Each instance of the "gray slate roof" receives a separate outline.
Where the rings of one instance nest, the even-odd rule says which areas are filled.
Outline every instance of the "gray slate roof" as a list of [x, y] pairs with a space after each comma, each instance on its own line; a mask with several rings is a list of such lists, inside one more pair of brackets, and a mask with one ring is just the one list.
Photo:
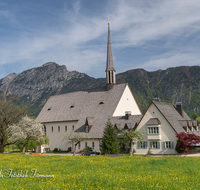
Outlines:
[[161, 123], [159, 119], [157, 118], [150, 118], [147, 122], [146, 124], [149, 125], [160, 125]]
[[[191, 120], [187, 114], [186, 114], [183, 109], [183, 117], [180, 115], [176, 109], [176, 106], [172, 104], [158, 101], [152, 101], [153, 104], [158, 108], [161, 113], [166, 119], [168, 122], [172, 127], [175, 131], [176, 133], [185, 132], [186, 132], [183, 127], [184, 126], [186, 125], [186, 122], [191, 124]], [[194, 129], [194, 132], [193, 132], [189, 130], [189, 133], [194, 133], [198, 135], [200, 135], [200, 132], [199, 132]], [[194, 121], [194, 123], [195, 125], [197, 121]]]
[[131, 129], [134, 130], [136, 125], [138, 125], [138, 124], [142, 117], [142, 115], [130, 115], [128, 119], [126, 119], [126, 116], [121, 116], [113, 117], [111, 118], [111, 122], [114, 126], [115, 125], [116, 128], [120, 130], [124, 129], [125, 125], [129, 128], [127, 129]]
[[[103, 130], [109, 116], [112, 117], [113, 114], [124, 91], [127, 84], [121, 84], [115, 85], [109, 90], [107, 92], [105, 87], [88, 90], [75, 92], [64, 94], [52, 96], [48, 100], [39, 114], [36, 120], [44, 123], [66, 121], [77, 121], [77, 124], [73, 127], [75, 127], [75, 132], [85, 132], [85, 123], [87, 119], [89, 125], [93, 125], [92, 126], [89, 133], [89, 138], [102, 138]], [[113, 117], [112, 122], [124, 123], [124, 119], [121, 119], [117, 117]], [[140, 122], [141, 116], [136, 116], [136, 122]], [[98, 103], [103, 102], [103, 105]]]

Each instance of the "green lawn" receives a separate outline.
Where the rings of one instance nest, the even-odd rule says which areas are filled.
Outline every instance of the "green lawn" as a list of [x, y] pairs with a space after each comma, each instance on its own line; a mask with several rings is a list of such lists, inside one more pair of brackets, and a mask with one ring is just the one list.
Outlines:
[[[0, 179], [0, 189], [59, 189], [129, 189], [200, 189], [200, 158], [196, 157], [165, 157], [161, 158], [136, 156], [130, 157], [105, 157], [101, 156], [91, 157], [75, 156], [77, 157], [59, 156], [36, 156], [16, 154], [0, 154], [0, 170], [3, 169], [0, 175], [4, 175]], [[36, 175], [54, 175], [54, 177], [46, 178], [48, 177], [33, 177], [33, 169], [37, 169]], [[17, 175], [22, 169], [22, 175], [24, 175], [26, 171], [28, 176], [23, 178], [18, 178], [14, 177], [14, 173]], [[12, 173], [13, 177], [5, 178], [9, 175], [7, 171], [9, 169], [13, 169]]]

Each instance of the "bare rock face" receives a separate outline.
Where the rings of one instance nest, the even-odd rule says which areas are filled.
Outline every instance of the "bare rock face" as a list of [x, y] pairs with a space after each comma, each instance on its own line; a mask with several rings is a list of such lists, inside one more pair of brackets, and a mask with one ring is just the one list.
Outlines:
[[9, 86], [10, 82], [18, 75], [14, 73], [12, 73], [8, 75], [7, 76], [0, 80], [0, 91], [6, 91], [8, 86]]
[[[33, 102], [42, 97], [44, 93], [47, 94], [51, 94], [56, 91], [56, 93], [59, 93], [63, 86], [68, 84], [71, 79], [80, 78], [84, 77], [86, 75], [75, 71], [69, 72], [67, 69], [65, 65], [60, 66], [54, 62], [48, 62], [39, 67], [27, 70], [17, 74], [12, 73], [0, 80], [0, 91], [6, 91], [7, 95], [17, 95], [17, 96], [26, 98], [25, 102]], [[45, 99], [43, 102], [44, 103]]]

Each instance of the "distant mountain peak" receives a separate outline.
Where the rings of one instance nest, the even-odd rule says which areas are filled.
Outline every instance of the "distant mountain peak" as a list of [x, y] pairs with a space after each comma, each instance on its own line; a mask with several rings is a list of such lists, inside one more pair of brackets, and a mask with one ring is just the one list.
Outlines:
[[56, 62], [48, 62], [42, 65], [43, 66], [54, 65], [58, 65], [59, 66]]

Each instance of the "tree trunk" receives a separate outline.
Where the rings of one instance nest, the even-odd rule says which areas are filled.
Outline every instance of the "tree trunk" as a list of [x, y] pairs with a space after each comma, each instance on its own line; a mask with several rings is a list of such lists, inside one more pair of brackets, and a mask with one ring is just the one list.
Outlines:
[[26, 144], [23, 148], [22, 154], [23, 153], [25, 153], [26, 148]]
[[1, 139], [0, 148], [0, 153], [3, 153], [4, 151], [5, 144], [3, 139]]
[[75, 156], [76, 148], [77, 144], [75, 144], [73, 155], [74, 156]]
[[134, 144], [135, 144], [133, 140], [131, 138], [131, 145], [129, 153], [129, 156], [132, 156], [134, 149]]

